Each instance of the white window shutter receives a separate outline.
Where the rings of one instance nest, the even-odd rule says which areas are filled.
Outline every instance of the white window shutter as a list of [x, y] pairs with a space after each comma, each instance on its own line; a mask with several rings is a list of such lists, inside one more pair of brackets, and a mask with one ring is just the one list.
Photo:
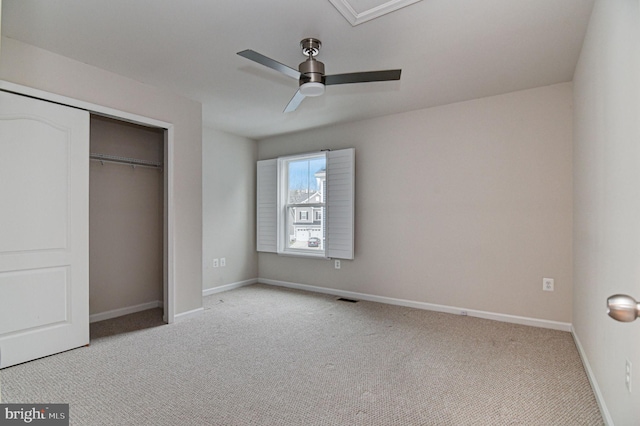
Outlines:
[[277, 174], [277, 159], [272, 159], [268, 160], [262, 160], [257, 162], [257, 202], [256, 206], [257, 212], [257, 233], [256, 237], [257, 241], [257, 251], [264, 252], [277, 252], [277, 184], [278, 179]]
[[355, 199], [355, 149], [347, 149], [327, 152], [327, 189], [326, 206], [327, 210], [326, 227], [326, 258], [354, 259], [354, 221]]

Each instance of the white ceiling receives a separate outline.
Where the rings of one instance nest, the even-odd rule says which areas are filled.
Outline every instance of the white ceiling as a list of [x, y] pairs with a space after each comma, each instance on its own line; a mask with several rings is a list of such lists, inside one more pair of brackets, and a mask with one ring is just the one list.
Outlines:
[[[280, 0], [258, 1], [216, 0], [2, 0], [2, 35], [156, 86], [162, 87], [203, 103], [204, 125], [255, 139], [326, 125], [424, 108], [557, 83], [571, 81], [594, 0], [424, 0], [353, 27], [328, 0]], [[294, 68], [304, 59], [298, 43], [304, 37], [318, 37], [323, 43], [318, 59], [325, 63], [327, 74], [402, 68], [402, 81], [329, 86], [324, 96], [305, 99], [297, 111], [285, 115], [282, 111], [297, 89], [295, 80], [236, 55], [241, 50], [252, 49]], [[386, 1], [351, 0], [353, 8], [371, 7]]]

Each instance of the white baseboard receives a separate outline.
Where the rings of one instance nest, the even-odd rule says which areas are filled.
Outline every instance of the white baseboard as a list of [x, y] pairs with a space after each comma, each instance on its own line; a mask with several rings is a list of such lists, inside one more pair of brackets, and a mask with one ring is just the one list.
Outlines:
[[259, 278], [257, 282], [265, 284], [309, 291], [356, 299], [402, 306], [439, 312], [448, 313], [459, 315], [463, 312], [470, 316], [504, 322], [570, 332], [572, 324], [568, 323], [532, 318], [481, 311], [457, 307], [387, 297], [334, 289], [295, 283]]
[[90, 315], [90, 323], [101, 321], [118, 317], [154, 308], [163, 307], [163, 301], [154, 301], [132, 306], [126, 307], [112, 310], [100, 313]]
[[582, 345], [574, 328], [572, 326], [571, 332], [586, 372], [597, 402], [606, 425], [609, 426], [614, 426], [613, 420], [604, 400], [604, 398], [598, 384], [592, 369], [591, 368], [587, 357]]
[[222, 292], [238, 288], [249, 285], [258, 283], [258, 278], [253, 278], [255, 279], [251, 279], [229, 284], [203, 290], [203, 297]]
[[[257, 278], [229, 284], [209, 289], [203, 290], [203, 297], [206, 296], [221, 292], [226, 291], [244, 286], [257, 283], [258, 282]], [[204, 308], [202, 307], [196, 309], [178, 314], [175, 315], [174, 322], [180, 322], [187, 319], [198, 315], [204, 312]]]
[[174, 323], [180, 322], [185, 320], [196, 316], [204, 312], [204, 309], [205, 308], [202, 307], [189, 311], [177, 314], [174, 317]]

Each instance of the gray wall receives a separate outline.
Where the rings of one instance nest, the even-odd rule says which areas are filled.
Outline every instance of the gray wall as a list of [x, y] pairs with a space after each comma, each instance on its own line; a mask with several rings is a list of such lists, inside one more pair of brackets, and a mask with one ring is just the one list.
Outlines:
[[[164, 185], [163, 173], [157, 169], [105, 162], [90, 161], [89, 217], [89, 270], [90, 274], [89, 293], [90, 314], [96, 314], [163, 300], [163, 263]], [[91, 116], [90, 152], [158, 162], [163, 162], [164, 132], [160, 129], [152, 129], [101, 117]]]
[[[255, 280], [258, 275], [257, 253], [255, 249], [255, 219], [257, 143], [252, 140], [218, 131], [205, 127], [203, 133], [203, 156], [202, 160], [203, 182], [203, 289], [207, 290], [226, 285], [240, 283], [247, 280]], [[226, 266], [213, 268], [212, 264], [213, 258], [226, 258]]]
[[[341, 270], [334, 270], [332, 261], [292, 258], [266, 253], [259, 253], [259, 274], [262, 278], [511, 315], [569, 323], [572, 315], [572, 85], [566, 83], [530, 90], [262, 140], [258, 145], [259, 159], [329, 148], [356, 147], [356, 220], [355, 261], [343, 261]], [[555, 278], [556, 292], [542, 292], [542, 277]]]
[[[640, 10], [638, 0], [598, 0], [595, 5], [574, 80], [574, 187], [574, 307], [573, 326], [615, 425], [637, 425], [640, 418], [640, 325], [616, 323], [606, 315], [606, 298], [614, 293], [626, 293], [640, 299], [640, 44]], [[625, 359], [633, 363], [632, 394], [625, 389]]]
[[202, 104], [183, 97], [47, 51], [9, 38], [3, 38], [0, 59], [0, 79], [80, 100], [173, 124], [175, 142], [174, 159], [174, 225], [175, 239], [174, 244], [175, 268], [174, 272], [175, 286], [175, 314], [185, 313], [202, 307]]

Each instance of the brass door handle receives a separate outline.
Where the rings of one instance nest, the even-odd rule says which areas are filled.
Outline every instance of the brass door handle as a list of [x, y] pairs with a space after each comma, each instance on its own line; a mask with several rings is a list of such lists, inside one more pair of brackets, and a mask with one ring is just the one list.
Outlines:
[[621, 294], [618, 294], [611, 296], [607, 299], [608, 315], [615, 320], [623, 322], [631, 322], [640, 316], [640, 303], [630, 296]]

